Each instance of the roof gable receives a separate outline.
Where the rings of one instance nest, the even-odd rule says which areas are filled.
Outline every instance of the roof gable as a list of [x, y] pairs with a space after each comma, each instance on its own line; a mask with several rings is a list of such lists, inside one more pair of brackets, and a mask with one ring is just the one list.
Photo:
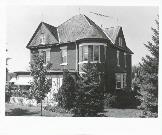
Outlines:
[[106, 28], [104, 31], [108, 37], [109, 37], [113, 44], [115, 44], [115, 42], [118, 36], [119, 32], [121, 28], [121, 26], [118, 26], [114, 27]]
[[57, 30], [56, 27], [54, 27], [46, 23], [42, 22], [41, 22], [33, 35], [29, 42], [27, 46], [27, 48], [35, 46], [39, 46], [40, 44], [40, 37], [42, 33], [45, 35], [45, 44], [57, 44], [58, 42]]

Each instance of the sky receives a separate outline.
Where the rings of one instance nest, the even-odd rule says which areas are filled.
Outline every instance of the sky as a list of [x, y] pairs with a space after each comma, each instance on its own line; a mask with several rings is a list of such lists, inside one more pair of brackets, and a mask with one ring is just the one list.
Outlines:
[[[78, 14], [85, 14], [98, 25], [103, 27], [110, 27], [119, 25], [122, 26], [127, 46], [135, 53], [132, 56], [132, 65], [136, 65], [140, 62], [142, 57], [149, 53], [143, 44], [148, 42], [147, 41], [151, 40], [152, 30], [151, 32], [151, 27], [155, 25], [155, 20], [159, 11], [158, 7], [142, 6], [137, 7], [123, 6], [82, 6], [12, 6], [7, 6], [7, 13], [6, 11], [7, 21], [7, 48], [8, 52], [7, 53], [7, 57], [12, 58], [8, 62], [8, 68], [10, 72], [29, 70], [30, 53], [26, 46], [41, 21], [45, 22], [54, 26], [57, 26], [74, 16]], [[93, 12], [103, 14], [110, 17], [101, 17], [89, 12]]]

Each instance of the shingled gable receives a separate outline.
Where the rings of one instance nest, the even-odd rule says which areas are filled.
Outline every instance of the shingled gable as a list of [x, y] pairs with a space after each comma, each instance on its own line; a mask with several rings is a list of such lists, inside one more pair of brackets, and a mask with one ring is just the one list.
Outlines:
[[121, 49], [124, 49], [127, 53], [133, 54], [133, 52], [126, 46], [123, 48], [124, 47], [120, 47], [119, 46], [115, 44], [118, 37], [120, 31], [123, 32], [122, 27], [121, 26], [117, 26], [115, 27], [105, 28], [104, 31], [108, 38], [110, 39], [114, 46], [115, 46]]
[[57, 28], [53, 26], [43, 22], [41, 22], [34, 33], [29, 42], [27, 45], [27, 48], [35, 47], [39, 46], [38, 42], [37, 44], [32, 44], [33, 41], [36, 36], [40, 34], [39, 32], [41, 31], [41, 27], [45, 26], [43, 27], [45, 27], [45, 30], [46, 28], [49, 34], [47, 35], [50, 36], [52, 35], [51, 39], [52, 37], [52, 41], [48, 41], [48, 44], [58, 44], [59, 43], [58, 40]]

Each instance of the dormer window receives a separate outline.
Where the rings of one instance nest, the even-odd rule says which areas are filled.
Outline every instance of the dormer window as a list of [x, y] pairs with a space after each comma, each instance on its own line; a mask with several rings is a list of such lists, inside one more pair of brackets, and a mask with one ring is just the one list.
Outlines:
[[40, 44], [44, 44], [43, 45], [45, 44], [45, 37], [44, 33], [41, 33], [40, 40]]
[[122, 46], [122, 42], [123, 42], [121, 37], [119, 37], [118, 41], [119, 39], [118, 43], [119, 41], [119, 46], [123, 47]]

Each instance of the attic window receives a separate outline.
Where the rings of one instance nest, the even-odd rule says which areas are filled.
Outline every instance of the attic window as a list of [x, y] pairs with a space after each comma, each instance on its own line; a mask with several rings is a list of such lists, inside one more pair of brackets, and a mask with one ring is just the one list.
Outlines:
[[123, 47], [122, 46], [122, 42], [123, 42], [121, 37], [119, 37], [118, 41], [119, 39], [118, 43], [119, 41], [119, 46]]
[[45, 44], [45, 37], [44, 33], [41, 33], [40, 40], [40, 44], [44, 44], [43, 45]]

